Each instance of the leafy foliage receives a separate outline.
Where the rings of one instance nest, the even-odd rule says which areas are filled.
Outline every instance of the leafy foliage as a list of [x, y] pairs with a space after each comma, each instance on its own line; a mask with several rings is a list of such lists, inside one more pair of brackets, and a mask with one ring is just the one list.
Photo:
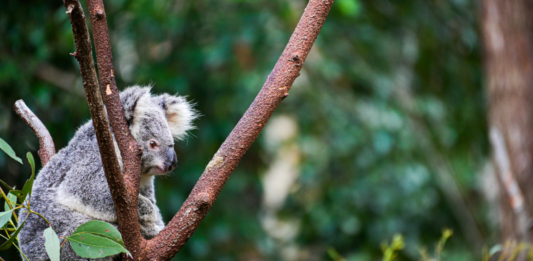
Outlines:
[[[0, 187], [0, 192], [5, 201], [4, 206], [5, 211], [0, 213], [0, 228], [6, 232], [6, 237], [0, 236], [7, 240], [0, 245], [0, 250], [6, 250], [14, 245], [24, 258], [28, 259], [21, 250], [17, 247], [16, 242], [18, 242], [18, 234], [25, 225], [26, 219], [21, 220], [17, 227], [14, 222], [19, 222], [14, 211], [23, 208], [26, 210], [26, 215], [35, 214], [44, 219], [51, 226], [45, 229], [43, 235], [45, 239], [44, 245], [47, 253], [51, 261], [60, 261], [60, 243], [59, 238], [46, 218], [30, 209], [31, 201], [31, 193], [35, 176], [35, 163], [32, 154], [28, 152], [27, 157], [30, 164], [32, 173], [30, 179], [26, 181], [22, 191], [13, 190], [13, 188], [2, 181], [2, 184], [9, 189], [7, 196]], [[130, 254], [125, 247], [120, 233], [114, 226], [108, 223], [100, 221], [89, 221], [76, 229], [69, 237], [65, 236], [65, 241], [70, 241], [73, 249], [79, 256], [89, 258], [100, 258], [121, 253], [125, 253]], [[11, 148], [8, 144], [4, 142], [6, 147]], [[17, 158], [13, 152], [13, 159]], [[13, 216], [16, 221], [11, 221]], [[16, 202], [20, 199], [20, 204]], [[29, 198], [26, 199], [29, 194]]]
[[10, 221], [12, 214], [13, 210], [10, 209], [3, 212], [0, 212], [0, 227], [4, 227], [5, 224], [9, 221]]
[[15, 231], [13, 234], [9, 235], [9, 239], [0, 245], [0, 250], [6, 250], [10, 248], [15, 242], [19, 233], [24, 225], [25, 222], [23, 222]]
[[78, 227], [68, 238], [74, 251], [81, 257], [92, 258], [100, 258], [121, 253], [125, 253], [130, 254], [125, 247], [119, 232], [115, 227], [108, 223], [100, 221], [90, 221]]
[[15, 154], [15, 153], [9, 144], [7, 144], [4, 140], [0, 138], [0, 149], [6, 153], [9, 156], [20, 163], [21, 164], [22, 164], [22, 160], [18, 157]]
[[50, 228], [45, 229], [43, 235], [45, 237], [45, 241], [44, 245], [48, 255], [51, 261], [59, 261], [60, 259], [60, 245], [59, 238], [51, 226]]

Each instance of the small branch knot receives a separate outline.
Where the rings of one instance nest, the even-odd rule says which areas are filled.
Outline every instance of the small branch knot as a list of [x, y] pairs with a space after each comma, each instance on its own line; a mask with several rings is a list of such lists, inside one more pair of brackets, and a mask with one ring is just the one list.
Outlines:
[[206, 192], [200, 192], [195, 198], [194, 203], [195, 207], [196, 205], [197, 211], [207, 211], [211, 203], [211, 199], [210, 195]]
[[96, 19], [99, 20], [103, 20], [101, 19], [105, 18], [105, 13], [102, 9], [98, 9], [100, 10], [97, 10], [96, 15]]
[[300, 56], [297, 54], [293, 55], [289, 60], [288, 58], [288, 61], [299, 62], [300, 60]]
[[211, 199], [210, 195], [208, 193], [204, 192], [200, 193], [199, 193], [197, 197], [198, 206], [201, 205], [205, 205], [210, 203]]
[[76, 5], [73, 4], [69, 5], [66, 12], [67, 14], [71, 14], [75, 7], [75, 6]]

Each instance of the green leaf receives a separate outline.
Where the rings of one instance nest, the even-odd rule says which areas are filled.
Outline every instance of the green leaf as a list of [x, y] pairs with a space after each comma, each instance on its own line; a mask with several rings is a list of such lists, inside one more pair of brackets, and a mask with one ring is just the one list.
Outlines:
[[4, 181], [0, 180], [0, 184], [7, 188], [8, 190], [12, 190], [15, 188], [13, 188], [6, 183]]
[[120, 232], [115, 227], [108, 223], [94, 220], [96, 221], [90, 221], [78, 227], [68, 239], [70, 242], [73, 249], [80, 257], [91, 258], [100, 258], [124, 252], [131, 255], [124, 246]]
[[35, 171], [35, 163], [34, 158], [31, 152], [27, 152], [26, 156], [27, 156], [28, 161], [30, 164], [32, 171], [32, 176], [34, 175]]
[[0, 149], [2, 150], [9, 156], [20, 163], [21, 164], [23, 164], [22, 160], [18, 157], [17, 157], [15, 153], [9, 144], [7, 144], [4, 140], [0, 138]]
[[73, 235], [83, 233], [88, 233], [103, 237], [109, 238], [109, 239], [114, 241], [119, 244], [124, 245], [120, 232], [112, 225], [106, 222], [95, 220], [83, 224], [78, 227], [72, 234]]
[[[8, 195], [7, 194], [7, 198], [10, 202], [12, 207], [14, 208], [16, 207], [17, 197], [13, 191], [10, 191]], [[9, 206], [7, 200], [4, 204], [4, 208], [6, 212], [7, 211], [11, 209]]]
[[35, 165], [33, 156], [29, 151], [27, 154], [28, 161], [30, 164], [32, 170], [32, 174], [30, 178], [30, 179], [27, 180], [22, 190], [22, 194], [20, 197], [21, 202], [25, 202], [24, 201], [29, 193], [31, 196], [31, 193], [34, 181], [35, 175]]
[[73, 249], [79, 257], [90, 258], [101, 258], [117, 254], [124, 252], [131, 256], [131, 255], [124, 246], [107, 237], [104, 237], [89, 233], [80, 233], [72, 236], [68, 238]]
[[11, 218], [13, 210], [7, 210], [9, 211], [1, 212], [0, 213], [0, 227], [3, 227]]
[[0, 246], [0, 250], [5, 250], [9, 249], [15, 240], [19, 233], [23, 227], [25, 223], [25, 221], [24, 221], [11, 236], [12, 237], [1, 245]]
[[60, 261], [60, 242], [58, 237], [54, 230], [50, 227], [46, 229], [45, 228], [43, 235], [45, 238], [45, 243], [44, 243], [46, 251], [51, 261]]

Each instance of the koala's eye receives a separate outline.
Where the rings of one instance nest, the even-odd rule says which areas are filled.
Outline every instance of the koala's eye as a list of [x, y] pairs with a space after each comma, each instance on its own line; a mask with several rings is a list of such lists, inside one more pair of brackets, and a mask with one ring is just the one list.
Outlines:
[[148, 143], [150, 147], [150, 148], [155, 149], [158, 147], [158, 143], [154, 140], [150, 140], [149, 142], [148, 140]]

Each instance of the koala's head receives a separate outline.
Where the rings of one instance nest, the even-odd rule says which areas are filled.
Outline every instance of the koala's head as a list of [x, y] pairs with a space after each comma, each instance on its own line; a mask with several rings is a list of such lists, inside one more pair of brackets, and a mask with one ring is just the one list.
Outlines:
[[122, 102], [126, 119], [130, 128], [131, 133], [135, 139], [143, 148], [141, 175], [157, 175], [164, 174], [173, 170], [177, 164], [177, 158], [174, 149], [174, 140], [179, 140], [183, 138], [188, 130], [193, 129], [192, 122], [197, 116], [190, 103], [186, 101], [184, 97], [165, 94], [154, 96], [150, 95], [150, 88], [134, 86], [126, 89], [119, 94]]

